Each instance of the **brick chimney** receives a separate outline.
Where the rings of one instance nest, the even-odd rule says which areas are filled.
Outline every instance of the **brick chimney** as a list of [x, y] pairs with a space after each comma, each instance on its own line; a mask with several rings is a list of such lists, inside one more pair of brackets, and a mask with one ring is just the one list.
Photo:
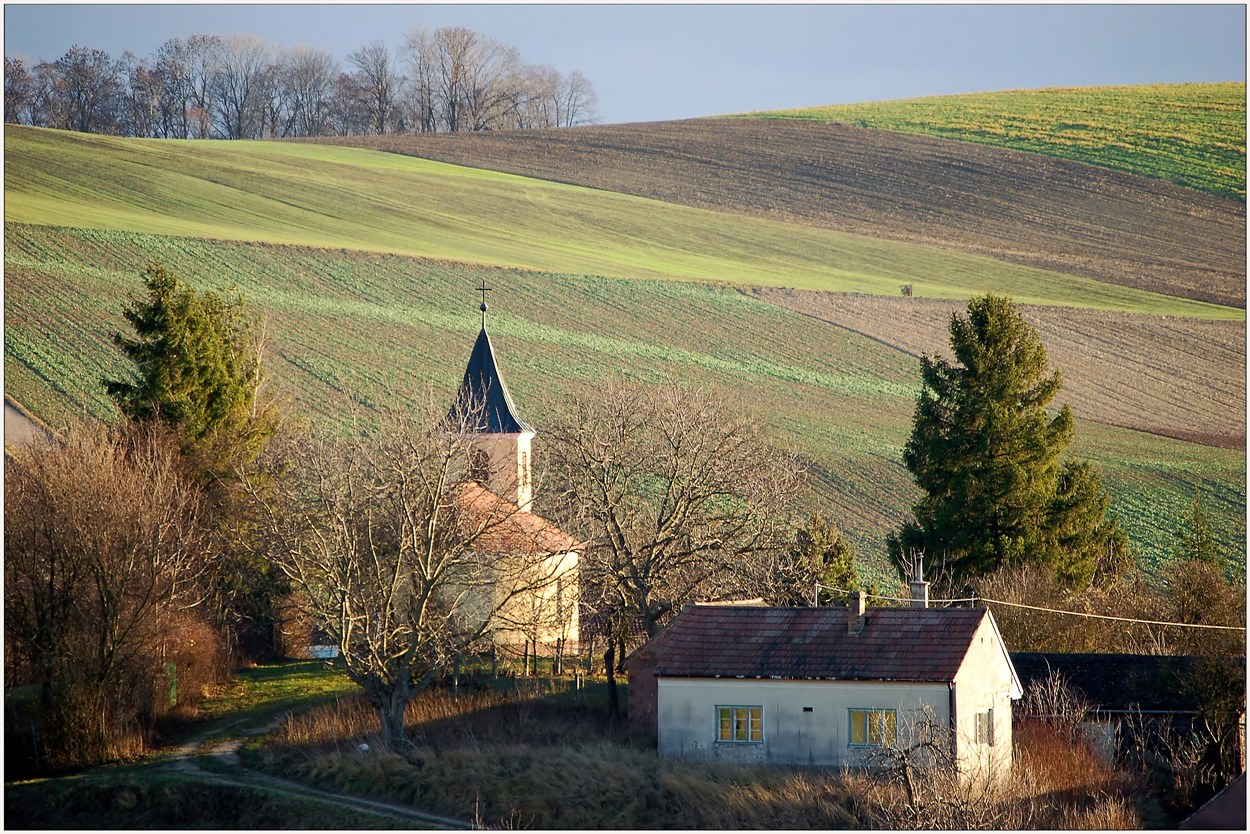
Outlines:
[[854, 591], [848, 595], [848, 635], [858, 635], [863, 632], [865, 620], [866, 595], [861, 591]]
[[923, 554], [916, 554], [914, 560], [914, 566], [913, 579], [909, 582], [911, 602], [911, 607], [920, 608], [928, 608], [928, 593], [929, 583], [923, 580]]

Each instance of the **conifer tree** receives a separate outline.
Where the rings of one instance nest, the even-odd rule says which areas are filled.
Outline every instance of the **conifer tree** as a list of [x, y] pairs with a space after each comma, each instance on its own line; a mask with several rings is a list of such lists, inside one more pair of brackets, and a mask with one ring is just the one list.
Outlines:
[[1096, 472], [1089, 463], [1061, 460], [1074, 432], [1074, 419], [1066, 404], [1053, 416], [1046, 410], [1063, 384], [1060, 371], [1049, 372], [1045, 349], [1039, 337], [1008, 299], [989, 294], [970, 300], [966, 316], [951, 314], [950, 345], [956, 361], [927, 356], [922, 359], [923, 388], [917, 402], [911, 435], [902, 458], [925, 495], [913, 506], [914, 518], [889, 540], [891, 555], [901, 576], [910, 574], [913, 553], [924, 552], [928, 565], [946, 570], [955, 583], [991, 572], [1001, 565], [1031, 563], [1048, 565], [1066, 585], [1087, 584], [1097, 574], [1116, 575], [1133, 559], [1126, 538], [1113, 517], [1106, 517], [1108, 498]]
[[198, 293], [158, 263], [151, 263], [142, 275], [147, 296], [135, 298], [122, 313], [135, 332], [135, 338], [113, 333], [113, 341], [136, 366], [137, 380], [104, 380], [107, 391], [124, 415], [138, 422], [160, 420], [175, 428], [184, 439], [184, 453], [213, 443], [225, 459], [251, 458], [276, 426], [275, 410], [258, 406], [257, 393], [263, 380], [256, 322], [248, 314], [242, 296], [224, 297], [212, 292]]

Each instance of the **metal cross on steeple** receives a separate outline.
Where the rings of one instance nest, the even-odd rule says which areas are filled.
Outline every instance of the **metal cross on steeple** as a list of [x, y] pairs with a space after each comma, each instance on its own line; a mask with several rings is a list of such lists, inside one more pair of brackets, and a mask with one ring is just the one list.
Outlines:
[[480, 310], [482, 314], [482, 327], [485, 328], [485, 315], [488, 308], [486, 300], [486, 293], [494, 290], [486, 286], [483, 278], [482, 285], [475, 289], [482, 294], [482, 300], [480, 306]]

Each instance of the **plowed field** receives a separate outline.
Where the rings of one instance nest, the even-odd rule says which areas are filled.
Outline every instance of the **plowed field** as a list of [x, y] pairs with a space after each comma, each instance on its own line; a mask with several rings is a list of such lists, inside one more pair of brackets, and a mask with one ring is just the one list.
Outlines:
[[993, 147], [843, 125], [735, 119], [710, 119], [467, 135], [350, 137], [315, 141], [371, 148], [752, 216], [761, 216], [901, 241], [919, 242], [1162, 293], [1245, 308], [1246, 300], [1245, 205], [1165, 183], [1064, 160]]
[[[1246, 329], [1243, 323], [1138, 315], [1066, 308], [1020, 305], [1024, 317], [1041, 333], [1052, 368], [1061, 369], [1065, 384], [1055, 402], [1067, 402], [1077, 416], [1109, 424], [1234, 449], [1246, 449]], [[948, 344], [950, 315], [966, 305], [950, 301], [759, 288], [750, 294], [862, 334], [917, 357], [923, 354], [951, 356]]]

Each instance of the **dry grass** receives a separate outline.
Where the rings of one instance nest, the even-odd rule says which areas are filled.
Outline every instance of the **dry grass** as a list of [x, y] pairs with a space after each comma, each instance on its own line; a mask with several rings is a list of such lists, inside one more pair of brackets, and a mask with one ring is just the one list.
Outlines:
[[[878, 775], [860, 771], [699, 763], [657, 757], [654, 747], [605, 722], [599, 711], [558, 706], [540, 695], [513, 700], [494, 693], [460, 693], [434, 689], [412, 703], [405, 719], [411, 746], [399, 754], [377, 747], [377, 718], [361, 699], [343, 699], [292, 719], [253, 757], [261, 767], [333, 790], [363, 794], [493, 826], [554, 829], [663, 828], [709, 829], [895, 828], [906, 821], [902, 787]], [[977, 820], [975, 827], [1063, 829], [1141, 828], [1141, 799], [1133, 781], [1099, 761], [1084, 743], [1050, 727], [1025, 724], [1017, 731], [1016, 762], [1012, 777], [992, 792], [966, 792], [941, 798], [952, 810], [936, 827], [968, 827], [956, 819]]]

